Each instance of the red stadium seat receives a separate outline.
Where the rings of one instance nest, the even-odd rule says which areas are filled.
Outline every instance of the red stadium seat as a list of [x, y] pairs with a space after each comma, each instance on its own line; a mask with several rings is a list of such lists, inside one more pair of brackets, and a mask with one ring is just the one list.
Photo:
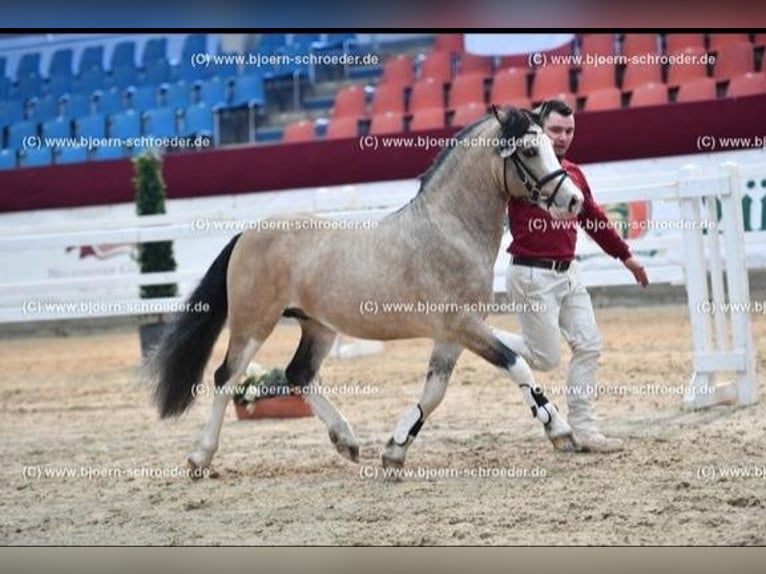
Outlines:
[[421, 63], [419, 77], [420, 80], [432, 78], [443, 83], [447, 83], [451, 81], [452, 75], [452, 53], [445, 51], [433, 51], [425, 56]]
[[483, 104], [485, 100], [484, 79], [484, 75], [479, 73], [472, 74], [462, 74], [457, 76], [452, 83], [449, 95], [449, 108], [452, 109], [464, 104], [475, 102]]
[[622, 93], [617, 87], [608, 87], [590, 92], [585, 101], [584, 110], [589, 111], [605, 110], [618, 109], [622, 107]]
[[[577, 99], [575, 94], [568, 92], [552, 93], [548, 97], [544, 98], [545, 100], [556, 99], [564, 101], [568, 105], [574, 110], [577, 110]], [[532, 100], [532, 105], [539, 105], [541, 101], [537, 100]]]
[[712, 100], [717, 98], [717, 89], [715, 80], [708, 77], [703, 77], [688, 81], [680, 85], [676, 98], [676, 102], [688, 102], [708, 100]]
[[484, 103], [471, 102], [457, 107], [452, 120], [452, 126], [464, 126], [474, 122], [482, 118], [487, 112], [487, 108]]
[[733, 44], [731, 43], [722, 45], [717, 51], [713, 75], [718, 80], [722, 80], [741, 75], [746, 73], [755, 71], [755, 59], [753, 45], [749, 42]]
[[588, 34], [583, 34], [580, 45], [580, 52], [584, 58], [587, 54], [595, 55], [611, 55], [615, 54], [615, 38], [613, 34], [590, 33]]
[[342, 117], [350, 117], [357, 118], [365, 116], [366, 112], [366, 97], [364, 88], [361, 86], [349, 86], [338, 91], [336, 95], [332, 115], [333, 118]]
[[419, 110], [431, 108], [444, 108], [444, 86], [437, 78], [428, 78], [419, 80], [413, 85], [409, 107], [409, 111], [413, 113]]
[[570, 83], [570, 67], [567, 65], [552, 65], [541, 67], [536, 71], [532, 86], [531, 98], [533, 102], [549, 98], [555, 93], [567, 93], [571, 92]]
[[650, 83], [662, 83], [662, 71], [659, 63], [651, 65], [647, 64], [635, 63], [631, 64], [629, 63], [625, 68], [621, 87], [622, 91], [630, 91], [638, 86]]
[[660, 50], [658, 40], [658, 36], [655, 34], [628, 33], [624, 35], [621, 47], [621, 54], [628, 57], [635, 56], [639, 56], [649, 54], [659, 54]]
[[705, 41], [703, 33], [668, 33], [665, 38], [665, 53], [670, 54], [678, 52], [688, 48], [705, 48]]
[[527, 84], [528, 70], [523, 68], [506, 68], [497, 71], [494, 76], [490, 96], [490, 102], [497, 105], [502, 105], [513, 100], [525, 99], [528, 97], [527, 88]]
[[315, 130], [314, 123], [309, 120], [300, 120], [289, 124], [284, 129], [283, 142], [303, 142], [315, 140]]
[[754, 47], [762, 47], [766, 46], [766, 33], [758, 33], [754, 35], [754, 39], [753, 43]]
[[668, 103], [668, 92], [666, 84], [653, 82], [637, 86], [632, 90], [632, 94], [630, 100], [630, 107], [639, 107], [655, 105], [662, 105]]
[[745, 33], [711, 33], [709, 37], [709, 47], [711, 51], [715, 51], [726, 45], [733, 44], [750, 43], [749, 35]]
[[577, 95], [587, 95], [596, 90], [616, 87], [616, 74], [615, 65], [613, 64], [595, 65], [583, 65], [578, 78], [578, 82]]
[[370, 127], [370, 134], [376, 135], [403, 132], [403, 114], [399, 112], [388, 111], [374, 116], [373, 115]]
[[[677, 86], [684, 83], [702, 78], [707, 77], [707, 65], [699, 63], [703, 61], [707, 53], [706, 49], [699, 47], [690, 47], [673, 54], [669, 54], [669, 57], [676, 58], [676, 62], [669, 64], [667, 83], [670, 86]], [[688, 62], [697, 62], [695, 63], [686, 63]]]
[[436, 51], [440, 51], [456, 53], [460, 53], [464, 51], [464, 39], [463, 34], [453, 34], [443, 33], [441, 34], [436, 34], [434, 48]]
[[415, 66], [412, 57], [408, 54], [398, 54], [387, 59], [384, 64], [381, 80], [380, 84], [395, 84], [403, 86], [411, 86], [415, 80]]
[[359, 133], [358, 119], [350, 117], [341, 117], [339, 118], [331, 119], [327, 127], [326, 138], [331, 139], [348, 138], [357, 137]]
[[727, 90], [727, 97], [733, 97], [753, 95], [766, 93], [766, 74], [762, 73], [751, 72], [731, 78]]
[[480, 74], [484, 77], [492, 77], [492, 59], [488, 57], [467, 53], [462, 53], [460, 57], [459, 70], [459, 75], [465, 75]]
[[420, 110], [413, 114], [412, 120], [409, 127], [410, 131], [416, 131], [433, 129], [437, 129], [445, 127], [445, 112], [444, 108], [429, 108]]
[[402, 84], [381, 84], [377, 86], [372, 102], [372, 115], [380, 114], [387, 111], [391, 111], [403, 113], [405, 111], [404, 94], [404, 90]]

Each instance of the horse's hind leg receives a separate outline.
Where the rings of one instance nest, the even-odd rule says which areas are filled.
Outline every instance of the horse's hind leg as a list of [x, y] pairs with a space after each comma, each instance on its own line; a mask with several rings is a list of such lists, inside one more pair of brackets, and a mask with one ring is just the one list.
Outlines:
[[521, 390], [523, 398], [531, 410], [533, 416], [542, 423], [547, 436], [557, 450], [566, 451], [574, 451], [575, 447], [571, 428], [566, 421], [559, 413], [555, 405], [548, 400], [539, 385], [535, 383], [531, 369], [527, 362], [501, 341], [483, 321], [478, 318], [474, 321], [464, 323], [464, 328], [458, 336], [464, 346], [500, 369], [514, 380]]
[[324, 422], [327, 427], [330, 438], [336, 449], [342, 456], [354, 462], [358, 462], [359, 454], [358, 442], [346, 418], [328, 398], [322, 395], [317, 385], [312, 385], [321, 364], [331, 349], [336, 336], [335, 332], [313, 319], [304, 318], [300, 320], [302, 335], [297, 351], [286, 369], [286, 377], [291, 384], [301, 387], [304, 399], [311, 407], [314, 414]]
[[462, 349], [459, 345], [436, 341], [429, 363], [425, 384], [418, 404], [410, 408], [399, 421], [390, 440], [387, 444], [382, 457], [384, 467], [399, 467], [403, 465], [407, 449], [414, 440], [427, 417], [434, 411], [441, 402], [445, 394], [449, 379]]

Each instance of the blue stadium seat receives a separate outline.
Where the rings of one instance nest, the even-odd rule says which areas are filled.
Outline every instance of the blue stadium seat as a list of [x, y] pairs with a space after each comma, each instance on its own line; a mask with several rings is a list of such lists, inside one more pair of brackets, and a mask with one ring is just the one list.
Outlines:
[[78, 118], [75, 122], [75, 132], [76, 136], [80, 136], [88, 138], [104, 138], [106, 135], [106, 121], [105, 116], [98, 114]]
[[25, 77], [34, 76], [40, 77], [40, 67], [41, 55], [38, 51], [33, 53], [29, 53], [23, 54], [18, 63], [16, 78], [17, 81]]
[[42, 79], [38, 74], [32, 73], [33, 74], [19, 77], [18, 84], [18, 94], [20, 98], [39, 97], [42, 93], [42, 87], [43, 83]]
[[0, 101], [8, 99], [11, 97], [12, 85], [10, 80], [4, 76], [0, 75]]
[[101, 44], [96, 46], [90, 46], [84, 49], [82, 53], [78, 68], [78, 75], [82, 76], [82, 74], [89, 70], [96, 69], [104, 71], [104, 48]]
[[284, 56], [284, 62], [271, 66], [265, 75], [271, 78], [292, 78], [295, 74], [308, 75], [308, 65], [298, 62], [298, 56], [305, 57], [308, 51], [299, 45], [288, 45], [276, 51], [280, 56]]
[[6, 75], [6, 71], [7, 59], [4, 57], [0, 57], [0, 77], [4, 77]]
[[71, 137], [71, 119], [60, 117], [53, 120], [50, 120], [42, 123], [42, 134], [43, 138], [67, 138]]
[[141, 63], [145, 68], [151, 64], [159, 61], [163, 61], [167, 62], [167, 39], [163, 37], [159, 38], [151, 38], [146, 43], [142, 54]]
[[171, 71], [167, 60], [156, 60], [146, 64], [144, 68], [144, 73], [142, 83], [155, 86], [168, 81], [171, 79]]
[[81, 93], [65, 94], [61, 99], [64, 103], [64, 116], [71, 118], [79, 118], [90, 114], [91, 110], [91, 99], [86, 95]]
[[176, 110], [173, 108], [166, 107], [149, 110], [144, 113], [144, 134], [159, 137], [172, 137], [177, 135], [176, 120]]
[[121, 139], [136, 138], [141, 136], [141, 116], [133, 110], [128, 110], [115, 114], [109, 117], [109, 128], [108, 132], [110, 137], [121, 138]]
[[10, 100], [0, 101], [0, 127], [24, 120], [24, 106], [22, 100], [18, 99], [12, 99]]
[[157, 90], [156, 86], [148, 86], [132, 87], [125, 91], [125, 109], [132, 109], [141, 112], [154, 108], [158, 106]]
[[65, 147], [65, 148], [54, 149], [54, 162], [57, 164], [63, 164], [82, 163], [88, 161], [88, 152], [86, 148], [82, 147]]
[[101, 68], [91, 67], [81, 73], [79, 79], [79, 91], [86, 93], [90, 93], [97, 90], [104, 90], [108, 88], [110, 84], [110, 80], [106, 74]]
[[276, 53], [281, 48], [287, 45], [287, 34], [264, 33], [262, 36], [260, 41], [257, 46], [258, 51], [263, 54], [269, 54]]
[[250, 74], [237, 77], [233, 79], [233, 95], [231, 105], [236, 106], [245, 105], [249, 107], [262, 107], [265, 103], [265, 95], [263, 78], [257, 74]]
[[193, 54], [198, 53], [203, 53], [207, 51], [207, 34], [189, 34], [185, 40], [182, 49], [182, 54], [190, 59]]
[[123, 94], [119, 91], [115, 89], [103, 91], [99, 90], [92, 93], [92, 98], [95, 104], [94, 108], [95, 112], [100, 113], [106, 116], [114, 114], [124, 110], [123, 101]]
[[96, 147], [92, 152], [91, 159], [95, 161], [123, 159], [125, 156], [125, 151], [122, 147], [110, 146], [105, 146], [103, 147]]
[[183, 116], [183, 127], [181, 131], [181, 135], [190, 136], [201, 134], [213, 136], [214, 132], [214, 113], [212, 108], [208, 105], [204, 103], [190, 105], [185, 108]]
[[32, 136], [37, 136], [37, 125], [35, 122], [28, 120], [24, 120], [10, 125], [8, 128], [8, 144], [6, 147], [11, 149], [18, 150], [24, 148], [25, 139]]
[[321, 38], [320, 34], [297, 33], [293, 35], [290, 45], [302, 49], [304, 53], [308, 53], [312, 45], [319, 42]]
[[237, 64], [237, 58], [238, 54], [233, 52], [222, 52], [217, 55], [222, 59], [216, 64], [212, 64], [207, 67], [207, 77], [217, 77], [225, 81], [229, 78], [237, 76], [239, 72]]
[[203, 66], [193, 66], [190, 60], [191, 56], [186, 56], [179, 64], [177, 69], [175, 75], [178, 80], [187, 82], [191, 84], [192, 83], [203, 80], [207, 78], [209, 70]]
[[159, 86], [160, 105], [176, 108], [184, 108], [191, 103], [191, 95], [189, 85], [182, 81], [171, 83], [164, 83]]
[[58, 99], [51, 96], [47, 96], [42, 98], [32, 98], [30, 101], [30, 114], [29, 119], [33, 119], [37, 122], [43, 122], [54, 119], [59, 116], [59, 104]]
[[19, 153], [19, 167], [34, 167], [47, 166], [52, 164], [52, 152], [51, 148], [45, 147], [39, 148], [32, 148], [24, 150], [23, 153]]
[[122, 67], [130, 67], [135, 68], [136, 64], [136, 42], [132, 40], [127, 40], [119, 43], [115, 46], [112, 53], [110, 69], [113, 71], [117, 68]]
[[47, 90], [50, 95], [56, 97], [73, 92], [74, 84], [73, 77], [59, 72], [54, 74], [49, 77]]
[[133, 66], [121, 65], [113, 68], [111, 77], [113, 85], [119, 89], [124, 90], [131, 86], [135, 86], [139, 84], [139, 77], [137, 69]]
[[7, 149], [0, 149], [0, 170], [11, 170], [17, 168], [17, 163], [16, 154], [15, 150]]
[[49, 64], [48, 75], [49, 78], [55, 75], [61, 75], [71, 77], [73, 73], [73, 50], [70, 48], [62, 48], [55, 51], [52, 56]]
[[223, 81], [218, 78], [196, 81], [193, 88], [197, 91], [198, 97], [197, 102], [205, 102], [211, 107], [226, 105], [228, 101], [227, 88]]

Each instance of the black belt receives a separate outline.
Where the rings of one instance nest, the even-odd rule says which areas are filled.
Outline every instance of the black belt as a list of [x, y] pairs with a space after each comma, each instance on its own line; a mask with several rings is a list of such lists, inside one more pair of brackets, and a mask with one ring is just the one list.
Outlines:
[[565, 272], [570, 268], [571, 261], [554, 260], [519, 257], [513, 257], [513, 264], [548, 269], [560, 272]]

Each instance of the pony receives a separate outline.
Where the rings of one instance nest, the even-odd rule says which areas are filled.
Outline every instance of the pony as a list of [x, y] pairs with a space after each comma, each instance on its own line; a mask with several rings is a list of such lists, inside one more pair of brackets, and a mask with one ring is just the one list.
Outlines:
[[[201, 309], [198, 303], [207, 303], [206, 312], [182, 312], [169, 323], [147, 365], [161, 419], [180, 415], [190, 407], [220, 332], [228, 320], [229, 340], [224, 360], [213, 375], [216, 388], [207, 421], [187, 460], [197, 475], [209, 466], [218, 446], [223, 419], [231, 394], [224, 389], [235, 388], [250, 361], [281, 319], [288, 316], [300, 322], [301, 340], [284, 373], [325, 425], [337, 452], [352, 462], [359, 461], [359, 444], [346, 418], [329, 398], [311, 387], [338, 333], [362, 339], [383, 340], [431, 338], [434, 342], [420, 399], [402, 415], [383, 451], [382, 463], [385, 468], [402, 467], [407, 450], [428, 418], [443, 399], [451, 373], [463, 349], [468, 349], [492, 364], [518, 385], [533, 417], [541, 423], [554, 448], [567, 452], [575, 449], [571, 428], [535, 381], [526, 360], [510, 349], [484, 321], [493, 298], [493, 269], [503, 233], [506, 204], [511, 197], [523, 197], [544, 207], [556, 218], [576, 217], [584, 197], [559, 163], [534, 111], [516, 108], [496, 109], [490, 113], [459, 131], [421, 177], [419, 190], [410, 202], [367, 229], [329, 229], [311, 215], [268, 220], [270, 224], [235, 235], [217, 257], [187, 300], [187, 309]], [[381, 312], [385, 302], [418, 302], [443, 312], [413, 312], [412, 308]]]

